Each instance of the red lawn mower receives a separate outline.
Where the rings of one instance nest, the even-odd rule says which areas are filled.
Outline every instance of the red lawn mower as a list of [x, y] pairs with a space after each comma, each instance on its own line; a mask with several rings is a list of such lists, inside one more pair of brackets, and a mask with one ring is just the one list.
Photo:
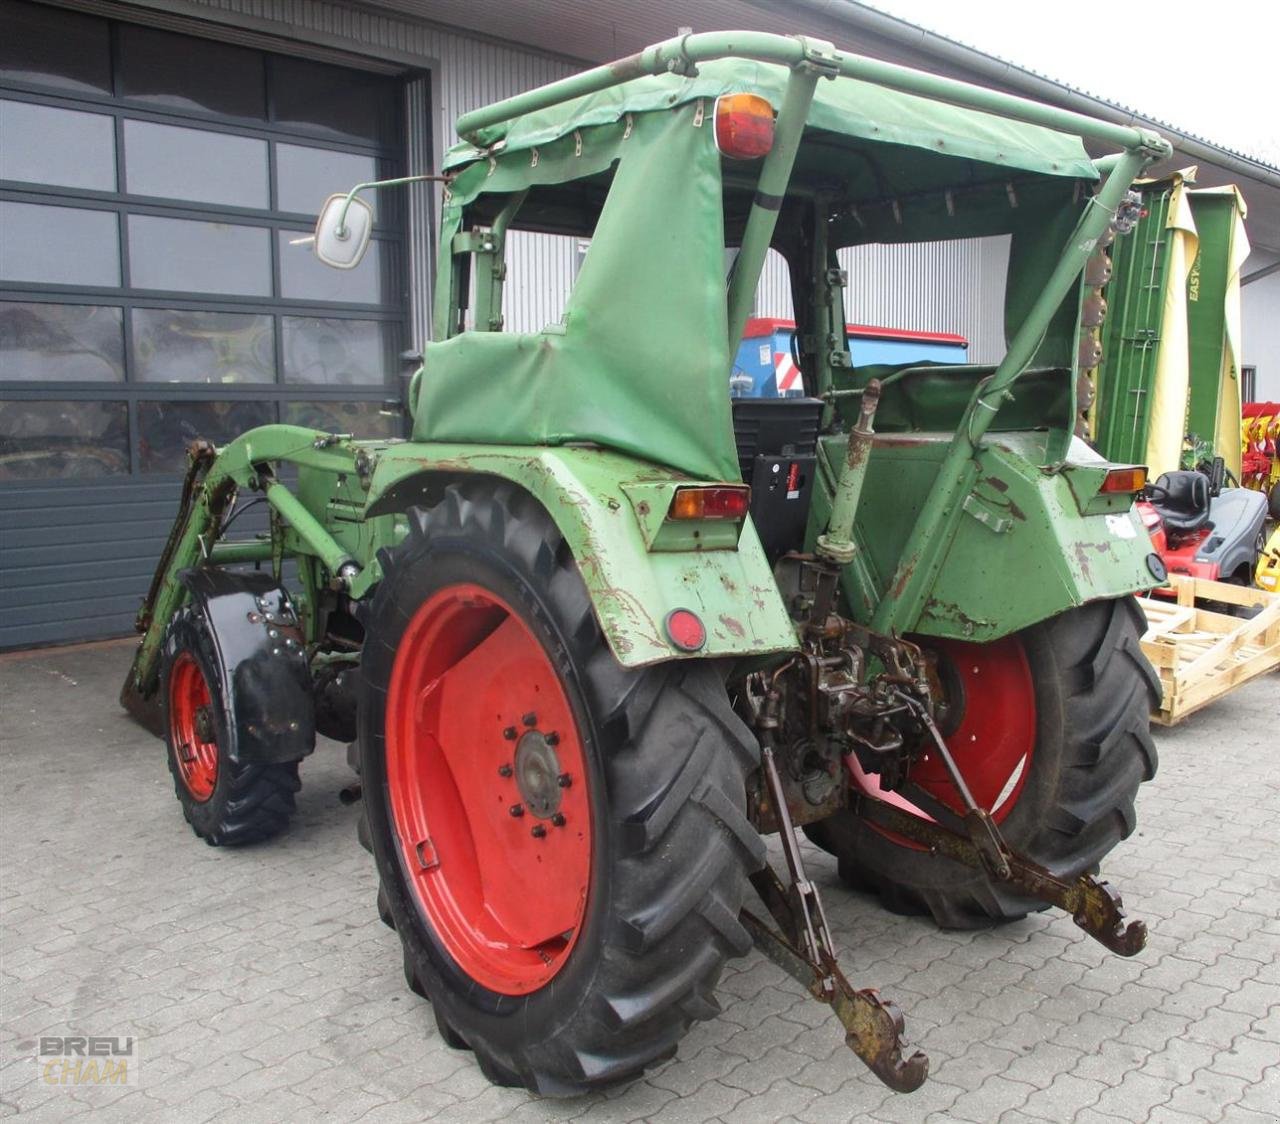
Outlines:
[[1236, 486], [1224, 487], [1230, 475], [1221, 456], [1194, 469], [1163, 473], [1144, 490], [1137, 506], [1155, 548], [1169, 573], [1249, 586], [1265, 543], [1264, 527], [1267, 514], [1267, 498], [1261, 492]]

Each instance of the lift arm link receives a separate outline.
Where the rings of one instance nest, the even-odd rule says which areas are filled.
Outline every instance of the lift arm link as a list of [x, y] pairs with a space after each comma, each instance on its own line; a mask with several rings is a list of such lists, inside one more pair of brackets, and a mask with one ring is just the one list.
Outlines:
[[[1110, 950], [1125, 957], [1136, 955], [1146, 946], [1147, 926], [1142, 920], [1125, 921], [1121, 897], [1106, 884], [1085, 873], [1068, 882], [1009, 849], [988, 816], [979, 809], [964, 817], [970, 839], [876, 799], [861, 797], [855, 812], [867, 821], [927, 847], [930, 851], [984, 872], [1028, 897], [1047, 902], [1071, 914], [1075, 924]], [[994, 838], [1001, 862], [993, 862], [986, 846], [981, 846], [974, 840]], [[977, 816], [984, 822], [970, 822]]]
[[[898, 1092], [912, 1092], [924, 1082], [930, 1068], [926, 1054], [918, 1051], [904, 1061], [901, 1040], [904, 1023], [901, 1011], [890, 1001], [884, 1000], [872, 989], [854, 989], [833, 958], [823, 953], [821, 963], [813, 963], [787, 938], [744, 908], [740, 917], [761, 953], [803, 985], [816, 1000], [829, 1004], [846, 1031], [846, 1045], [890, 1088]], [[753, 878], [760, 893], [780, 926], [785, 930], [792, 927], [786, 890], [770, 867]], [[824, 984], [829, 981], [835, 984], [830, 991], [825, 990]], [[760, 882], [773, 883], [768, 889], [762, 888]]]

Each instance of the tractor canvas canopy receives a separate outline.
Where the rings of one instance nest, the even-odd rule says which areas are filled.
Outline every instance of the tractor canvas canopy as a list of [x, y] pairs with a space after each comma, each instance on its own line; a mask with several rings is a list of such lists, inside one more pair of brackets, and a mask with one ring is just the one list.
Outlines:
[[[777, 109], [787, 80], [786, 67], [729, 58], [702, 64], [696, 77], [644, 77], [523, 116], [483, 133], [488, 149], [462, 144], [451, 150], [445, 165], [454, 173], [442, 217], [433, 342], [427, 346], [414, 407], [416, 440], [527, 445], [588, 442], [658, 462], [704, 480], [739, 480], [727, 382], [739, 341], [728, 339], [725, 251], [736, 244], [753, 201], [759, 164], [724, 159], [715, 144], [714, 106], [720, 94], [762, 93]], [[784, 206], [823, 191], [844, 207], [832, 213], [831, 246], [1014, 234], [1006, 323], [1016, 329], [1061, 252], [1086, 202], [1080, 183], [1099, 179], [1079, 137], [847, 78], [818, 83]], [[502, 333], [499, 319], [464, 332], [460, 311], [475, 277], [476, 303], [501, 264], [501, 239], [507, 225], [592, 238], [561, 321], [534, 333]], [[1075, 310], [1064, 308], [1064, 323], [1045, 337], [1055, 365], [1070, 368]], [[476, 232], [490, 232], [486, 259]], [[475, 385], [476, 370], [488, 371], [483, 387]]]
[[[1094, 180], [1099, 176], [1079, 137], [846, 77], [819, 83], [808, 114], [808, 127], [852, 138], [907, 146], [929, 152], [1030, 172]], [[700, 64], [695, 78], [670, 75], [643, 77], [566, 102], [551, 109], [526, 114], [502, 126], [486, 131], [491, 148], [483, 151], [467, 143], [456, 145], [446, 156], [445, 169], [457, 168], [489, 154], [495, 145], [504, 153], [528, 151], [584, 128], [621, 121], [626, 115], [665, 110], [695, 101], [737, 93], [758, 93], [776, 108], [781, 104], [788, 71], [784, 66], [741, 59], [722, 59]]]

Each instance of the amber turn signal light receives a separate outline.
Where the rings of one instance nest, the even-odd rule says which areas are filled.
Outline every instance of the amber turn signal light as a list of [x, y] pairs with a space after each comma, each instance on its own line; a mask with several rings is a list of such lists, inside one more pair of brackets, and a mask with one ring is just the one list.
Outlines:
[[1147, 468], [1142, 466], [1128, 466], [1108, 469], [1100, 490], [1100, 494], [1137, 493], [1145, 487], [1147, 479]]
[[744, 485], [678, 487], [673, 496], [667, 518], [673, 520], [719, 520], [744, 518], [749, 510], [750, 498], [750, 488]]
[[743, 93], [719, 96], [715, 108], [715, 134], [717, 146], [724, 155], [738, 159], [756, 159], [770, 152], [774, 138], [774, 121], [773, 108], [766, 99], [756, 94]]

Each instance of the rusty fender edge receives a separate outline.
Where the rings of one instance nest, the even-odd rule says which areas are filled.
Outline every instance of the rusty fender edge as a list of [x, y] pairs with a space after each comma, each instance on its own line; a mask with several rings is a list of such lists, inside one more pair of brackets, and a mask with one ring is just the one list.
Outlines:
[[[532, 494], [548, 512], [574, 552], [598, 619], [614, 654], [624, 667], [637, 667], [675, 658], [761, 656], [795, 649], [795, 633], [754, 528], [748, 519], [735, 549], [649, 552], [637, 514], [624, 492], [624, 485], [690, 482], [677, 471], [604, 450], [573, 447], [532, 447], [516, 450], [486, 446], [407, 443], [380, 451], [370, 484], [366, 518], [437, 502], [449, 484], [476, 475], [506, 479]], [[670, 643], [663, 628], [667, 615], [678, 607], [694, 611], [706, 625], [706, 645], [696, 653], [681, 652]]]

